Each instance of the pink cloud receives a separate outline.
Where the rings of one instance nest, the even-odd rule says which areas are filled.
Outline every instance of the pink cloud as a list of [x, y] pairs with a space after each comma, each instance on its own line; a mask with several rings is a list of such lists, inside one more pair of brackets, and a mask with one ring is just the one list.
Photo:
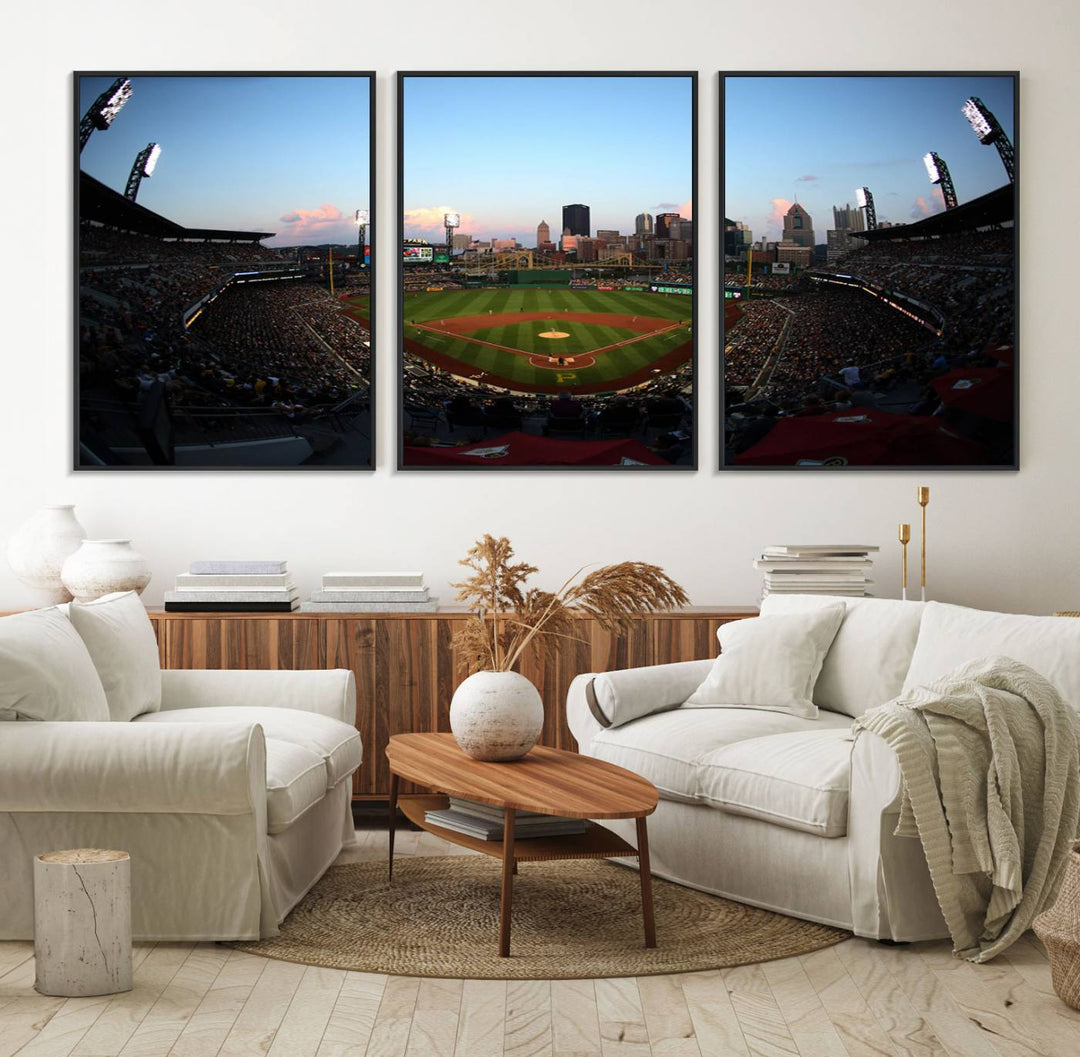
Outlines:
[[774, 198], [770, 200], [771, 211], [767, 217], [767, 224], [776, 230], [773, 233], [777, 238], [783, 230], [783, 220], [785, 215], [791, 207], [793, 203], [785, 198]]
[[811, 174], [804, 174], [796, 179], [796, 182], [812, 182], [821, 178], [817, 175]]
[[682, 204], [678, 209], [679, 215], [687, 219], [693, 219], [693, 202], [691, 200]]
[[931, 191], [929, 199], [923, 196], [917, 196], [910, 213], [912, 219], [918, 220], [942, 212], [944, 208], [944, 198], [940, 187], [934, 186]]
[[279, 217], [280, 221], [287, 229], [278, 233], [278, 239], [285, 239], [291, 242], [329, 242], [354, 241], [356, 237], [356, 229], [353, 216], [344, 214], [337, 206], [325, 204], [313, 209], [296, 208]]

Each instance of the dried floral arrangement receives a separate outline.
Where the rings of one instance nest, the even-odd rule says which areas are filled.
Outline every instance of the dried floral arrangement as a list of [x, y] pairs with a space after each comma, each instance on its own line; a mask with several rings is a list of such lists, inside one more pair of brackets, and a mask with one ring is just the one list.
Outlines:
[[617, 632], [626, 630], [631, 618], [645, 612], [679, 607], [689, 602], [685, 591], [657, 565], [639, 562], [623, 562], [584, 573], [580, 569], [554, 593], [526, 586], [526, 581], [539, 570], [530, 564], [513, 562], [514, 552], [508, 538], [483, 535], [460, 563], [474, 573], [463, 582], [450, 585], [458, 589], [457, 600], [469, 602], [473, 612], [453, 641], [464, 655], [470, 670], [511, 671], [529, 643], [539, 636], [550, 639], [556, 650], [568, 639], [578, 638], [572, 634], [574, 614], [580, 611], [596, 619], [603, 629]]

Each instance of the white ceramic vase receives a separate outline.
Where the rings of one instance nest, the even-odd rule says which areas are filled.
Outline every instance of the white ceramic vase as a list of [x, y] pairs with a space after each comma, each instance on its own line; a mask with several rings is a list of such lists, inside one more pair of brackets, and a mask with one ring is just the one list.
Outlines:
[[72, 596], [62, 583], [61, 572], [65, 560], [79, 549], [86, 534], [85, 530], [75, 518], [73, 505], [53, 505], [42, 507], [20, 528], [10, 537], [7, 549], [7, 558], [10, 566], [19, 580], [38, 594], [44, 604], [56, 604], [70, 601]]
[[459, 685], [452, 698], [449, 715], [451, 729], [463, 752], [476, 759], [486, 761], [507, 761], [522, 758], [536, 743], [542, 730], [544, 718], [543, 702], [537, 689], [528, 679], [516, 672], [482, 671], [469, 676]]
[[144, 556], [134, 550], [129, 539], [87, 540], [82, 541], [82, 546], [64, 562], [61, 574], [64, 585], [77, 602], [88, 602], [107, 594], [133, 590], [141, 594], [151, 579], [150, 567]]

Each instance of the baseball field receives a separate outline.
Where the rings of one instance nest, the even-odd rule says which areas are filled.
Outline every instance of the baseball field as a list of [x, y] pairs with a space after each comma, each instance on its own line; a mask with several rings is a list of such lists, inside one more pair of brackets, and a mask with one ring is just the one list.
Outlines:
[[525, 392], [607, 392], [637, 385], [677, 368], [693, 356], [690, 328], [691, 298], [684, 295], [662, 295], [647, 292], [520, 288], [421, 292], [405, 294], [403, 316], [405, 350], [450, 373]]

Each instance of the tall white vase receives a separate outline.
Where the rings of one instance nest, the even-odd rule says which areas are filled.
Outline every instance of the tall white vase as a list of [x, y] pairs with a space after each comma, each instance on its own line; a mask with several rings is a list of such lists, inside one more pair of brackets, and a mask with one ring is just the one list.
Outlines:
[[87, 533], [75, 517], [73, 505], [51, 505], [42, 507], [20, 528], [10, 537], [7, 549], [8, 563], [19, 580], [38, 594], [43, 604], [56, 604], [70, 601], [72, 596], [62, 583], [61, 572], [65, 560], [79, 549]]
[[129, 539], [87, 540], [82, 541], [82, 546], [64, 562], [61, 575], [64, 585], [78, 603], [90, 601], [110, 593], [134, 590], [140, 595], [151, 579], [150, 567], [144, 556], [134, 550]]
[[465, 753], [476, 759], [486, 761], [507, 761], [519, 759], [528, 753], [538, 739], [543, 728], [544, 714], [543, 702], [537, 689], [528, 679], [516, 672], [482, 671], [470, 676], [459, 685], [452, 698], [449, 717], [451, 729], [458, 743]]

